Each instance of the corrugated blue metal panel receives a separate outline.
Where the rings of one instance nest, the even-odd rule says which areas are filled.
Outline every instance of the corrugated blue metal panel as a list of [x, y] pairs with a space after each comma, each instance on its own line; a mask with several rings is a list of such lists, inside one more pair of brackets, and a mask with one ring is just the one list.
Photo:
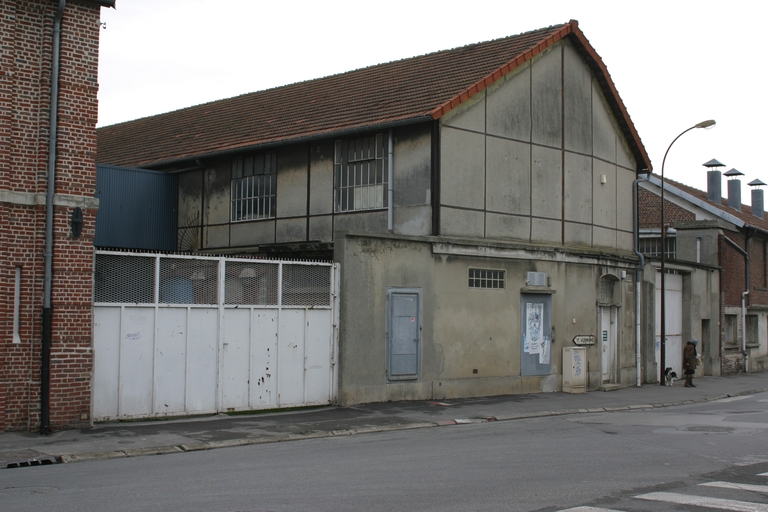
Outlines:
[[172, 251], [177, 250], [178, 198], [178, 181], [176, 175], [158, 171], [101, 165], [97, 165], [97, 196], [100, 200], [96, 223], [95, 246], [103, 248], [115, 248]]

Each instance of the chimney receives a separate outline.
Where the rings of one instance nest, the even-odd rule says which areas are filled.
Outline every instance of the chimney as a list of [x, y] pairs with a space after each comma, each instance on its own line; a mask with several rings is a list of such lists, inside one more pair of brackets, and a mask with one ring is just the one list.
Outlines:
[[727, 177], [730, 178], [728, 182], [728, 206], [738, 211], [741, 211], [741, 180], [736, 177], [745, 175], [734, 168], [723, 174]]
[[751, 192], [751, 204], [752, 214], [761, 219], [764, 219], [764, 191], [758, 187], [767, 185], [758, 179], [755, 179], [747, 185], [754, 187]]
[[721, 187], [721, 171], [717, 168], [724, 167], [724, 164], [714, 159], [713, 159], [703, 164], [703, 165], [709, 169], [707, 177], [707, 199], [717, 204], [721, 204], [721, 198], [722, 194]]

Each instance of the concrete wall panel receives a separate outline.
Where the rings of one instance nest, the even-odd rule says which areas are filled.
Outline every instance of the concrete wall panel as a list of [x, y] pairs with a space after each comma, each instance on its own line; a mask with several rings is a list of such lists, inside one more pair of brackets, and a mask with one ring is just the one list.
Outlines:
[[231, 224], [230, 234], [232, 246], [238, 247], [275, 243], [275, 220], [260, 221], [236, 223]]
[[[310, 214], [313, 215], [333, 213], [334, 189], [333, 177], [334, 145], [333, 141], [322, 141], [324, 142], [311, 144], [311, 160], [310, 164], [311, 168], [310, 179]], [[278, 197], [278, 205], [280, 200]]]
[[533, 216], [555, 219], [560, 219], [562, 215], [562, 156], [561, 151], [533, 145], [532, 150], [531, 193], [531, 211]]
[[179, 174], [178, 221], [179, 229], [192, 224], [201, 225], [202, 197], [203, 170]]
[[383, 233], [387, 232], [387, 210], [374, 210], [372, 211], [366, 211], [342, 214], [336, 214], [334, 221], [334, 230], [343, 230], [359, 232], [374, 232]]
[[316, 241], [323, 241], [327, 242], [333, 240], [333, 218], [330, 214], [326, 216], [312, 216], [309, 220], [309, 240]]
[[564, 86], [564, 103], [563, 107], [564, 123], [564, 140], [566, 149], [589, 155], [592, 150], [592, 117], [591, 113], [592, 105], [592, 75], [590, 70], [576, 51], [571, 45], [565, 44], [563, 48]]
[[487, 213], [486, 218], [486, 237], [492, 239], [513, 239], [526, 241], [530, 240], [531, 219], [527, 216], [507, 215], [491, 213]]
[[612, 116], [603, 96], [597, 85], [593, 82], [592, 89], [592, 116], [593, 138], [593, 156], [614, 163], [616, 162], [616, 148], [617, 144], [615, 127]]
[[593, 231], [593, 243], [595, 246], [599, 246], [612, 248], [616, 248], [617, 244], [617, 233], [614, 229], [610, 229], [602, 228], [598, 226], [594, 226]]
[[564, 239], [566, 244], [587, 245], [587, 246], [592, 245], [592, 227], [591, 225], [566, 222], [564, 228]]
[[592, 223], [593, 204], [592, 197], [592, 159], [586, 156], [565, 152], [565, 170], [564, 211], [566, 220], [584, 223]]
[[430, 235], [432, 227], [432, 208], [429, 206], [412, 206], [410, 207], [401, 207], [395, 208], [394, 215], [394, 230], [396, 233], [410, 235]]
[[395, 131], [394, 156], [394, 204], [396, 209], [401, 206], [428, 205], [431, 201], [430, 191], [431, 175], [431, 125], [427, 123], [401, 129]]
[[203, 227], [203, 248], [224, 248], [230, 246], [229, 231], [229, 225], [219, 225], [215, 226]]
[[542, 54], [538, 59], [533, 62], [531, 73], [532, 84], [531, 89], [532, 142], [552, 147], [562, 147], [562, 111], [561, 44]]
[[471, 131], [481, 132], [485, 131], [485, 105], [486, 91], [482, 91], [449, 112], [442, 121], [444, 125]]
[[207, 225], [223, 224], [229, 222], [230, 215], [231, 185], [231, 174], [230, 169], [226, 162], [222, 162], [217, 165], [206, 169], [204, 177], [206, 190], [205, 195], [206, 204], [204, 214], [204, 220]]
[[532, 226], [531, 229], [531, 241], [537, 242], [560, 243], [562, 239], [562, 224], [560, 221], [537, 218], [535, 217], [531, 219]]
[[[634, 214], [632, 206], [633, 202], [633, 191], [632, 183], [636, 177], [635, 173], [620, 167], [616, 167], [617, 203], [617, 229], [629, 232], [632, 232], [634, 228]], [[632, 250], [632, 245], [625, 247], [619, 247], [627, 250]]]
[[[616, 166], [597, 159], [593, 159], [593, 180], [592, 180], [594, 204], [593, 209], [593, 221], [594, 225], [616, 229], [617, 185]], [[629, 205], [622, 205], [631, 207], [631, 186], [628, 191], [623, 191], [623, 194], [630, 194], [628, 198], [623, 197], [621, 198], [629, 201]], [[602, 182], [604, 176], [605, 183]]]
[[460, 210], [447, 207], [442, 207], [440, 215], [440, 234], [448, 236], [462, 236], [483, 238], [484, 234], [484, 213], [481, 211]]
[[492, 137], [488, 137], [486, 141], [487, 178], [486, 195], [486, 207], [488, 211], [527, 215], [530, 214], [530, 171], [531, 173], [530, 145], [523, 143]]
[[531, 135], [531, 74], [531, 68], [529, 64], [525, 64], [522, 68], [505, 76], [502, 80], [495, 82], [487, 91], [488, 96], [487, 103], [487, 134], [523, 141], [530, 141]]
[[307, 215], [308, 168], [307, 157], [307, 148], [305, 144], [288, 147], [277, 152], [277, 173], [276, 204], [276, 214], [277, 218]]
[[483, 209], [484, 205], [485, 145], [485, 137], [481, 134], [458, 130], [444, 126], [440, 129], [442, 133], [441, 152], [441, 201], [443, 205], [455, 206], [467, 208]]
[[307, 241], [307, 223], [306, 218], [297, 218], [295, 219], [278, 219], [276, 227], [276, 243], [280, 243], [304, 241]]

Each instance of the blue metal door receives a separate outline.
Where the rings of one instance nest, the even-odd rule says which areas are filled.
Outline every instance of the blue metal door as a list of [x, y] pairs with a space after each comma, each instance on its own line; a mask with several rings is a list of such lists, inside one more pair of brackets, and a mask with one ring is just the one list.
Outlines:
[[396, 289], [388, 291], [388, 337], [387, 341], [388, 363], [387, 367], [389, 380], [417, 380], [420, 375], [420, 355], [421, 311], [420, 290], [410, 289]]

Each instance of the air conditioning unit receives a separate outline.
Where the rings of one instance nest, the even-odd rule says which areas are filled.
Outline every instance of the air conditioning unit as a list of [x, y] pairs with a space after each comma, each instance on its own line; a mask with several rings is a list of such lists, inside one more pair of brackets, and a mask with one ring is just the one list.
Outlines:
[[543, 272], [527, 272], [527, 286], [547, 286], [547, 274]]

